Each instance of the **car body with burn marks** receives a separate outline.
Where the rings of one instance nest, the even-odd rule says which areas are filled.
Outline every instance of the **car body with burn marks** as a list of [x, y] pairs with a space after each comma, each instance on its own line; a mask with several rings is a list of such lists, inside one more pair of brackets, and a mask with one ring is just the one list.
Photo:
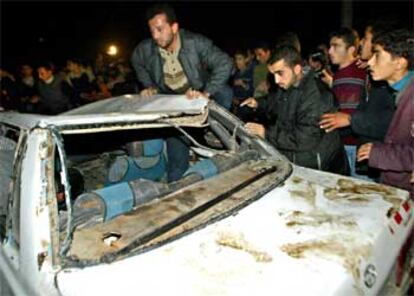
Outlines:
[[[189, 100], [182, 96], [157, 95], [151, 98], [143, 98], [137, 95], [126, 95], [92, 103], [56, 116], [47, 116], [0, 112], [0, 264], [0, 294], [31, 295], [132, 295], [140, 294], [161, 295], [345, 295], [395, 293], [405, 290], [410, 283], [409, 273], [411, 269], [410, 237], [414, 221], [412, 213], [413, 204], [407, 191], [297, 166], [290, 162], [265, 140], [249, 134], [240, 120], [217, 105], [204, 99]], [[190, 147], [190, 167], [179, 181], [167, 183], [165, 175], [167, 165], [165, 138], [172, 137], [186, 141]]]

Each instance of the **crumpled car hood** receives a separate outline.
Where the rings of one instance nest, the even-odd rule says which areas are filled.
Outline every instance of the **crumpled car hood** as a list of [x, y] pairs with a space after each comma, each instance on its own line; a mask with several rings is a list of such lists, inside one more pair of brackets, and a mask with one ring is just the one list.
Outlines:
[[[407, 192], [385, 186], [303, 168], [295, 167], [293, 175], [286, 181], [284, 187], [278, 187], [238, 213], [165, 245], [142, 254], [109, 264], [102, 264], [82, 269], [66, 269], [58, 274], [58, 285], [63, 295], [135, 295], [139, 294], [162, 295], [172, 294], [189, 295], [285, 295], [377, 294], [413, 224], [411, 212], [412, 204], [408, 200]], [[375, 270], [375, 279], [368, 282], [366, 270], [371, 264]], [[393, 219], [398, 212], [401, 218], [400, 223]], [[400, 207], [404, 203], [409, 206]]]

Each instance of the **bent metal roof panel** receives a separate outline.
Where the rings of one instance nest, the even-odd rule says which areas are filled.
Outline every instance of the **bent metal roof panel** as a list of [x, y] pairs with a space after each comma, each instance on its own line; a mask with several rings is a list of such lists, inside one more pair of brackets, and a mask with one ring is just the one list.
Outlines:
[[53, 125], [57, 127], [90, 124], [105, 124], [113, 122], [151, 122], [163, 118], [170, 118], [191, 116], [191, 120], [193, 124], [200, 123], [206, 119], [208, 99], [200, 98], [190, 100], [183, 95], [158, 95], [146, 98], [136, 95], [124, 95], [94, 102], [55, 116], [28, 114], [13, 112], [4, 112], [0, 113], [0, 122], [8, 123], [23, 128], [32, 128], [36, 126], [44, 126]]

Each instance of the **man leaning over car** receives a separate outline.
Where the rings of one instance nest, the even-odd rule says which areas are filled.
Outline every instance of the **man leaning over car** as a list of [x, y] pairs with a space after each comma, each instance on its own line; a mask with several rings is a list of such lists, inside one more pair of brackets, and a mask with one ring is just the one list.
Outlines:
[[249, 98], [241, 104], [254, 108], [262, 109], [267, 115], [269, 123], [267, 127], [256, 123], [247, 123], [245, 128], [252, 133], [268, 140], [291, 161], [301, 166], [347, 175], [349, 174], [349, 168], [345, 152], [338, 133], [326, 133], [319, 128], [318, 122], [321, 115], [329, 110], [332, 111], [333, 105], [333, 98], [331, 93], [319, 88], [312, 73], [304, 71], [300, 54], [296, 49], [290, 46], [279, 46], [268, 61], [268, 69], [274, 75], [275, 81], [279, 88], [275, 93], [271, 93], [266, 100], [261, 99]]
[[[134, 50], [131, 61], [140, 82], [144, 87], [140, 94], [144, 96], [151, 96], [158, 93], [167, 94], [185, 94], [189, 98], [204, 97], [213, 99], [225, 108], [230, 109], [233, 96], [232, 90], [227, 83], [232, 71], [233, 65], [232, 59], [217, 47], [206, 37], [179, 28], [173, 8], [166, 4], [157, 4], [147, 9], [147, 20], [152, 38], [142, 41]], [[168, 181], [178, 180], [188, 168], [189, 158], [189, 149], [184, 138], [175, 136], [167, 139], [168, 169]]]

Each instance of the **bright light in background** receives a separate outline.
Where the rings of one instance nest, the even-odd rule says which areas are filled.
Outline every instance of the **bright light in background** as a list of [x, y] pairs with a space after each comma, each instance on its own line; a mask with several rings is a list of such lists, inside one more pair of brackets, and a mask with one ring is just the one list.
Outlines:
[[108, 48], [107, 53], [108, 55], [113, 56], [117, 55], [118, 53], [118, 48], [114, 45], [110, 45]]

